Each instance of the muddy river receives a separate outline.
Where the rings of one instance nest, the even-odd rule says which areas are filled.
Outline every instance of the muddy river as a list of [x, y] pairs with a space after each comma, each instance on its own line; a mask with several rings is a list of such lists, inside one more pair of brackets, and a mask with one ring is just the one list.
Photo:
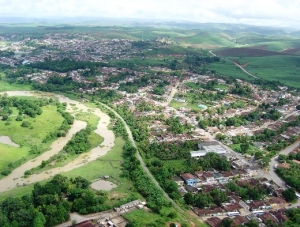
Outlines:
[[75, 101], [63, 96], [51, 93], [47, 93], [26, 91], [7, 91], [0, 94], [6, 93], [9, 96], [24, 96], [47, 97], [54, 97], [58, 98], [60, 102], [67, 102], [67, 110], [75, 115], [77, 112], [91, 112], [100, 118], [97, 128], [95, 132], [105, 139], [104, 140], [101, 145], [93, 149], [89, 152], [82, 154], [77, 158], [63, 167], [58, 167], [39, 174], [34, 174], [26, 178], [22, 178], [25, 171], [40, 165], [43, 160], [46, 160], [55, 154], [57, 154], [67, 143], [75, 133], [86, 127], [86, 122], [75, 120], [71, 128], [65, 137], [62, 137], [53, 142], [50, 150], [37, 157], [33, 160], [28, 161], [12, 171], [12, 173], [6, 177], [0, 180], [0, 192], [5, 191], [18, 186], [19, 185], [34, 183], [48, 178], [56, 174], [77, 168], [87, 163], [95, 160], [99, 157], [106, 154], [114, 145], [115, 137], [112, 131], [107, 128], [110, 121], [109, 116], [96, 108], [90, 108], [79, 102]]

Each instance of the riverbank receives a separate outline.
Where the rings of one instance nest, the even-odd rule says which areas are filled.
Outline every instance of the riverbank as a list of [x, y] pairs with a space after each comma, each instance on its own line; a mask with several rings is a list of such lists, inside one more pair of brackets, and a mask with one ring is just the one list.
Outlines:
[[92, 149], [92, 150], [79, 156], [70, 163], [62, 167], [58, 167], [53, 169], [29, 176], [28, 178], [23, 178], [24, 172], [41, 164], [42, 161], [47, 159], [61, 150], [72, 137], [77, 132], [86, 127], [86, 122], [75, 120], [70, 130], [65, 137], [59, 138], [53, 142], [49, 151], [47, 151], [33, 160], [27, 162], [12, 171], [12, 173], [6, 177], [0, 180], [0, 192], [2, 192], [21, 185], [34, 183], [48, 178], [62, 172], [65, 172], [84, 165], [89, 162], [96, 160], [97, 158], [106, 154], [114, 145], [115, 137], [112, 131], [108, 129], [108, 126], [110, 119], [108, 115], [95, 108], [90, 108], [79, 102], [68, 98], [61, 95], [57, 95], [52, 93], [43, 93], [39, 92], [37, 93], [29, 91], [7, 91], [8, 96], [26, 96], [45, 97], [58, 98], [59, 101], [67, 103], [67, 111], [74, 115], [79, 112], [91, 112], [100, 118], [97, 127], [94, 131], [104, 139], [101, 145]]

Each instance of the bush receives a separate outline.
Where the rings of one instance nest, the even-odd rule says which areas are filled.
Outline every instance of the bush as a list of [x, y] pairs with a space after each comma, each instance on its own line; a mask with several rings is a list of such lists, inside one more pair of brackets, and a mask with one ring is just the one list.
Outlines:
[[27, 121], [22, 121], [22, 122], [21, 126], [24, 127], [29, 127], [31, 123]]
[[8, 176], [12, 171], [9, 169], [3, 169], [5, 170], [1, 171], [1, 174], [4, 176]]

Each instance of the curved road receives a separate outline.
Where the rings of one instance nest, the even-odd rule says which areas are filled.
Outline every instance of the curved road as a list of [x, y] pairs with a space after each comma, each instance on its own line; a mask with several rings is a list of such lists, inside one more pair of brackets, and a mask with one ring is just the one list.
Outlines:
[[164, 191], [156, 180], [151, 173], [144, 162], [138, 150], [132, 135], [132, 133], [129, 127], [123, 118], [114, 110], [110, 107], [105, 104], [101, 103], [98, 104], [100, 104], [111, 111], [121, 120], [125, 127], [128, 134], [129, 139], [132, 143], [135, 148], [137, 149], [136, 156], [140, 162], [143, 169], [147, 174], [155, 185], [162, 191], [165, 198], [172, 203], [175, 208], [179, 211], [184, 214], [184, 211], [168, 196]]

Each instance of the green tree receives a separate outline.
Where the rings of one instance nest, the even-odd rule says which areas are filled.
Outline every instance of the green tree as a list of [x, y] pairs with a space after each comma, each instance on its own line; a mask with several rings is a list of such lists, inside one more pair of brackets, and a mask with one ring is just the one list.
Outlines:
[[231, 226], [233, 222], [233, 220], [228, 218], [224, 218], [221, 222], [221, 223], [220, 227], [231, 227]]
[[290, 188], [282, 192], [282, 195], [287, 202], [292, 202], [297, 200], [296, 191], [292, 188]]
[[44, 213], [38, 212], [36, 216], [33, 221], [33, 227], [44, 227], [44, 226], [46, 222], [46, 220], [43, 214]]

